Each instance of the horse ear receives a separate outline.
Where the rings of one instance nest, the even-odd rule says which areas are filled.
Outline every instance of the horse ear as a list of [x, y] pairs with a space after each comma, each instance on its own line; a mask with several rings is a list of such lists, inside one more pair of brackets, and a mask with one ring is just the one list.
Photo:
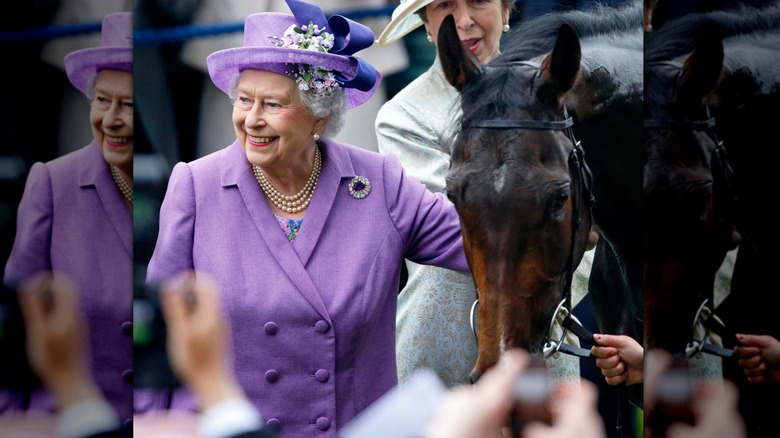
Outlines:
[[720, 79], [723, 67], [724, 52], [722, 39], [716, 30], [710, 27], [704, 27], [700, 32], [694, 51], [685, 59], [682, 70], [682, 77], [681, 92], [698, 102], [713, 90]]
[[482, 72], [482, 67], [475, 55], [470, 51], [464, 47], [458, 35], [454, 18], [450, 13], [443, 21], [439, 29], [438, 36], [438, 53], [446, 79], [452, 85], [460, 92], [466, 84]]
[[574, 30], [568, 24], [562, 24], [559, 30], [558, 36], [554, 47], [551, 53], [546, 56], [541, 63], [540, 72], [544, 81], [552, 87], [554, 93], [559, 96], [568, 91], [573, 85], [577, 77], [579, 71], [581, 59], [581, 48], [579, 39]]

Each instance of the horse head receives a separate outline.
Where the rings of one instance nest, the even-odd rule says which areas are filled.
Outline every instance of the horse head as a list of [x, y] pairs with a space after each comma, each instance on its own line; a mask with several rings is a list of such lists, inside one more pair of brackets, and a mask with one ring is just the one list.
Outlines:
[[706, 299], [713, 308], [713, 290], [715, 275], [727, 252], [736, 246], [740, 237], [735, 230], [735, 217], [733, 179], [723, 146], [715, 133], [715, 123], [705, 99], [716, 87], [723, 71], [724, 52], [721, 38], [714, 32], [704, 28], [693, 52], [670, 60], [645, 63], [645, 144], [646, 158], [644, 174], [644, 274], [646, 338], [648, 348], [662, 348], [674, 352], [684, 351], [698, 308]]
[[581, 56], [579, 38], [569, 25], [561, 25], [554, 48], [550, 53], [526, 62], [503, 62], [501, 57], [483, 67], [459, 39], [452, 16], [442, 23], [438, 38], [439, 57], [447, 80], [460, 92], [462, 112], [459, 131], [453, 145], [450, 168], [446, 177], [447, 193], [460, 215], [466, 255], [476, 283], [479, 297], [478, 357], [472, 376], [472, 381], [497, 362], [502, 351], [518, 346], [538, 355], [548, 335], [552, 317], [561, 301], [568, 298], [572, 276], [584, 253], [590, 228], [590, 182], [581, 152], [571, 131], [571, 121], [563, 104], [563, 97], [577, 80]]

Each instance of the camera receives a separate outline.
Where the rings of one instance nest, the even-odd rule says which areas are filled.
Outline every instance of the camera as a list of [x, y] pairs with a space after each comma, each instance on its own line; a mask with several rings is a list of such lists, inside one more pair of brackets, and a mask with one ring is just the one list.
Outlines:
[[548, 371], [543, 358], [534, 356], [528, 367], [514, 383], [515, 407], [511, 419], [511, 427], [514, 435], [519, 436], [522, 430], [529, 422], [540, 422], [551, 426], [553, 422], [551, 407], [551, 389]]
[[693, 426], [695, 422], [695, 415], [693, 409], [693, 385], [691, 373], [686, 359], [675, 356], [670, 365], [659, 377], [654, 389], [656, 398], [655, 405], [647, 412], [647, 423], [654, 437], [660, 437], [665, 436], [667, 428], [673, 423], [680, 422]]

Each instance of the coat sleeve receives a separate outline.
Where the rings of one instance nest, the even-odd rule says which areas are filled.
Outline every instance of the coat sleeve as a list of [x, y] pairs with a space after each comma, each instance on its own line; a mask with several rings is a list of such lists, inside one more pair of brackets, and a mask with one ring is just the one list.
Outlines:
[[389, 213], [404, 244], [404, 257], [416, 263], [441, 267], [468, 273], [470, 272], [465, 256], [459, 218], [454, 206], [443, 194], [430, 192], [422, 183], [407, 174], [396, 157], [389, 155], [384, 158], [384, 178]]
[[4, 278], [4, 284], [13, 285], [42, 270], [52, 270], [50, 254], [53, 210], [51, 176], [46, 165], [40, 162], [34, 164], [29, 173], [21, 201], [18, 210], [16, 235], [10, 255], [5, 267]]
[[195, 201], [193, 177], [189, 166], [185, 163], [178, 163], [173, 169], [160, 212], [158, 237], [147, 271], [147, 284], [155, 285], [170, 278], [183, 271], [194, 269], [193, 260], [193, 245], [195, 218]]

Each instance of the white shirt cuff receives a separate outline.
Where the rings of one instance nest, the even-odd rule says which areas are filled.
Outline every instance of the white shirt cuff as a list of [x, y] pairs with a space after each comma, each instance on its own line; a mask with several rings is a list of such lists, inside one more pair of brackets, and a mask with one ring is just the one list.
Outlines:
[[201, 415], [199, 421], [199, 427], [203, 438], [225, 438], [247, 432], [261, 429], [262, 417], [248, 401], [241, 399], [231, 399], [220, 402], [206, 410]]
[[88, 399], [77, 403], [59, 413], [56, 418], [56, 429], [58, 437], [67, 438], [81, 438], [112, 430], [117, 430], [120, 426], [120, 422], [118, 416], [107, 402], [101, 399]]

